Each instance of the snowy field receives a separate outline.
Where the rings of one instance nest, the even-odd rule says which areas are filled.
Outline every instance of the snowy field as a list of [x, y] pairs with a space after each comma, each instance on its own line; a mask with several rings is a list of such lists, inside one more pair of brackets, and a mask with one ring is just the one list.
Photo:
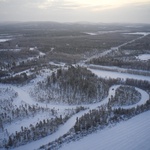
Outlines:
[[99, 131], [96, 133], [94, 133], [76, 142], [72, 142], [62, 147], [61, 150], [149, 150], [150, 148], [150, 111], [149, 111], [147, 112], [146, 112], [134, 117], [131, 119], [127, 121], [122, 122], [111, 128], [107, 128], [101, 131]]
[[4, 42], [9, 41], [12, 39], [0, 39], [0, 42]]
[[139, 35], [144, 35], [145, 36], [149, 34], [150, 34], [150, 32], [135, 32], [133, 33], [123, 33], [126, 34]]
[[133, 74], [123, 73], [117, 72], [107, 71], [95, 69], [88, 69], [91, 71], [99, 77], [110, 79], [108, 78], [114, 78], [115, 79], [120, 78], [124, 80], [128, 79], [127, 78], [131, 79], [144, 80], [150, 81], [150, 77], [148, 76], [135, 75]]
[[150, 60], [150, 54], [143, 54], [136, 57], [139, 58], [137, 59], [148, 61], [146, 60]]
[[21, 126], [26, 127], [28, 127], [29, 129], [30, 124], [34, 125], [34, 126], [41, 120], [54, 118], [54, 116], [50, 115], [48, 112], [42, 113], [41, 112], [39, 113], [34, 116], [29, 117], [21, 120], [21, 119], [15, 122], [15, 123], [8, 124], [5, 126], [5, 130], [6, 128], [9, 134], [10, 134], [14, 133], [14, 135], [16, 131], [20, 131], [21, 130]]
[[114, 30], [112, 31], [104, 31], [92, 32], [84, 32], [85, 34], [92, 35], [97, 35], [110, 33], [121, 32], [123, 31], [121, 30]]

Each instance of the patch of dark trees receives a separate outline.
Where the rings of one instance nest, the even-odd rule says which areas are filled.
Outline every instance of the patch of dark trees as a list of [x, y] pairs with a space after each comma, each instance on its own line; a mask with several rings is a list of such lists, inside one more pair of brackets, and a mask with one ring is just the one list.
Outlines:
[[8, 76], [9, 75], [8, 71], [4, 71], [0, 70], [0, 78], [3, 77]]
[[3, 106], [0, 107], [2, 111], [4, 112], [0, 113], [0, 121], [1, 121], [3, 125], [8, 124], [10, 124], [16, 120], [21, 120], [25, 118], [27, 118], [31, 116], [33, 116], [33, 118], [36, 114], [41, 113], [47, 112], [48, 113], [53, 116], [57, 114], [57, 111], [54, 109], [44, 108], [37, 105], [32, 105], [24, 104], [23, 106], [23, 104], [18, 107], [14, 106], [10, 103], [8, 101], [8, 106], [3, 107]]
[[150, 42], [149, 44], [150, 39], [150, 35], [145, 36], [144, 38], [137, 40], [132, 43], [130, 43], [120, 48], [125, 49], [130, 49], [143, 50], [143, 49], [146, 50], [150, 50]]
[[[70, 113], [71, 114], [65, 115], [63, 118], [61, 114], [59, 117], [57, 116], [54, 118], [49, 119], [45, 119], [36, 123], [36, 125], [29, 124], [31, 125], [28, 127], [21, 127], [21, 131], [17, 131], [13, 134], [9, 135], [9, 136], [8, 140], [4, 143], [4, 147], [8, 149], [11, 148], [18, 147], [18, 146], [26, 144], [30, 142], [35, 141], [52, 134], [57, 131], [57, 130], [59, 126], [64, 124], [70, 117], [76, 113], [81, 112], [79, 111], [85, 110], [85, 108], [81, 106], [82, 107], [77, 107], [77, 108], [73, 110], [73, 108]], [[51, 110], [54, 111], [54, 109]]]
[[105, 57], [101, 57], [99, 58], [95, 58], [90, 61], [90, 63], [98, 65], [107, 66], [114, 66], [130, 69], [138, 69], [143, 70], [150, 71], [150, 60], [148, 60], [145, 62], [146, 61], [132, 60], [133, 61], [129, 60], [131, 61], [127, 60], [127, 61], [121, 59], [121, 58]]
[[[100, 101], [109, 94], [108, 93], [109, 88], [107, 84], [105, 83], [103, 79], [100, 79], [90, 71], [83, 67], [77, 66], [78, 67], [71, 66], [67, 69], [58, 69], [57, 72], [53, 72], [51, 76], [47, 77], [47, 79], [45, 83], [41, 82], [40, 84], [39, 82], [38, 89], [36, 90], [41, 90], [48, 91], [47, 94], [49, 95], [49, 99], [47, 100], [42, 98], [41, 101], [39, 98], [39, 101], [54, 102], [60, 102], [60, 99], [63, 103], [72, 104], [79, 104], [94, 103]], [[38, 91], [35, 92], [38, 93]]]
[[22, 73], [14, 76], [11, 76], [0, 78], [0, 83], [15, 84], [23, 84], [27, 83], [36, 77], [36, 74], [35, 73], [28, 75], [26, 73]]
[[[31, 50], [28, 49], [30, 48], [25, 48], [18, 51], [15, 51], [16, 48], [15, 47], [13, 52], [13, 50], [10, 50], [5, 47], [6, 48], [1, 49], [0, 54], [0, 62], [3, 62], [1, 63], [5, 62], [9, 63], [18, 62], [18, 61], [24, 59], [22, 60], [27, 59], [30, 57], [37, 57], [39, 54], [39, 52], [35, 50], [31, 51]], [[2, 51], [3, 50], [5, 51]]]
[[111, 98], [109, 100], [109, 104], [111, 104], [111, 106], [127, 106], [135, 104], [139, 102], [141, 98], [141, 93], [136, 90], [135, 87], [129, 86], [120, 86], [120, 87], [116, 89], [114, 98], [112, 95]]

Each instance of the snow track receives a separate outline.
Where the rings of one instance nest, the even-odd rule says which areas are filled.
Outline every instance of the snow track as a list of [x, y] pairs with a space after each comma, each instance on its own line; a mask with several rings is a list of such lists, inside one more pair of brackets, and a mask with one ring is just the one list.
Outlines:
[[148, 76], [137, 75], [126, 73], [117, 72], [107, 71], [103, 70], [93, 69], [88, 68], [88, 69], [99, 77], [110, 79], [108, 78], [114, 78], [115, 79], [120, 78], [124, 80], [128, 79], [126, 78], [130, 79], [143, 80], [150, 81], [150, 77]]

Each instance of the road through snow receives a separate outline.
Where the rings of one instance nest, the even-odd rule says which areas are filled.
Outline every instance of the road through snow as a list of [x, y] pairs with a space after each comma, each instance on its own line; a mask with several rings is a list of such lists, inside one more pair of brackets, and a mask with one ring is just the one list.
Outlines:
[[114, 78], [115, 79], [120, 78], [126, 80], [127, 78], [130, 79], [143, 80], [150, 81], [150, 77], [148, 76], [137, 75], [126, 73], [117, 72], [107, 71], [103, 70], [93, 69], [88, 68], [88, 69], [99, 77], [110, 79], [108, 78]]

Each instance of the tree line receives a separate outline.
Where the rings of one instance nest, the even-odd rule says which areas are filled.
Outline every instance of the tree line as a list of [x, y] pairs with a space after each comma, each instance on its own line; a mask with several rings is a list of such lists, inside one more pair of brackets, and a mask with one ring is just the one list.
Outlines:
[[122, 86], [124, 85], [120, 86], [120, 87], [116, 89], [114, 98], [112, 95], [111, 98], [109, 100], [109, 105], [114, 106], [126, 106], [135, 104], [139, 102], [141, 98], [141, 93], [136, 90], [135, 87], [129, 86]]
[[90, 61], [90, 63], [98, 65], [110, 66], [114, 66], [130, 69], [139, 69], [149, 71], [150, 69], [150, 60], [147, 60], [146, 64], [145, 61], [140, 61], [135, 59], [135, 57], [132, 58], [132, 60], [125, 60], [121, 57], [116, 57], [108, 56], [106, 57], [95, 58]]
[[59, 115], [61, 116], [55, 116], [55, 118], [45, 119], [41, 120], [34, 125], [30, 124], [30, 126], [29, 127], [25, 127], [21, 126], [21, 130], [19, 131], [17, 131], [13, 134], [9, 135], [8, 139], [5, 139], [6, 141], [3, 146], [6, 148], [10, 148], [15, 147], [31, 142], [42, 138], [52, 134], [52, 133], [56, 132], [56, 131], [60, 125], [64, 124], [70, 117], [76, 113], [77, 113], [85, 109], [84, 107], [77, 107], [74, 109], [70, 109], [66, 115], [65, 116]]

